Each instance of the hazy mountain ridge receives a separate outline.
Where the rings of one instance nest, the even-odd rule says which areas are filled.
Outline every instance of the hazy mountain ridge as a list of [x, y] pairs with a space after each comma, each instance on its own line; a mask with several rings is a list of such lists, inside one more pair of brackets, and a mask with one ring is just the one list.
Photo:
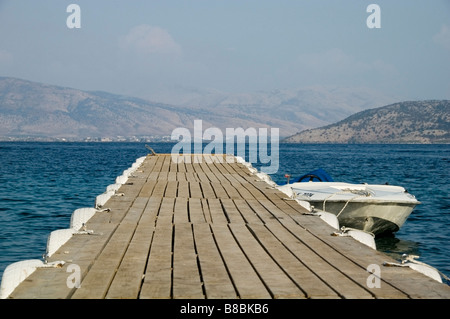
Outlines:
[[339, 120], [362, 109], [383, 105], [384, 101], [391, 101], [389, 97], [380, 96], [366, 89], [324, 88], [320, 87], [285, 90], [276, 90], [235, 94], [227, 94], [216, 91], [212, 92], [195, 91], [177, 105], [154, 102], [148, 100], [98, 91], [84, 91], [70, 88], [38, 83], [10, 77], [0, 77], [0, 137], [42, 137], [80, 139], [88, 137], [145, 136], [158, 136], [169, 135], [176, 127], [185, 127], [191, 130], [195, 119], [203, 120], [203, 130], [208, 127], [229, 128], [254, 128], [269, 127], [280, 128], [280, 136], [289, 136], [301, 130], [326, 125]]
[[[167, 127], [176, 127], [182, 125], [180, 118], [188, 115], [181, 108], [113, 94], [105, 92], [87, 92], [74, 89], [48, 85], [10, 78], [0, 78], [0, 136], [19, 136], [23, 135], [74, 138], [81, 138], [89, 136], [122, 136], [163, 134], [171, 134]], [[190, 114], [195, 117], [195, 112]]]
[[409, 101], [392, 104], [379, 108], [371, 109], [359, 112], [337, 123], [314, 129], [305, 130], [285, 139], [284, 142], [309, 143], [450, 143], [450, 100], [428, 100], [426, 101]]
[[221, 114], [235, 114], [245, 117], [250, 117], [259, 122], [266, 122], [273, 126], [282, 128], [294, 133], [304, 129], [313, 128], [333, 123], [359, 111], [392, 103], [398, 100], [381, 94], [379, 92], [364, 88], [326, 87], [315, 86], [295, 89], [277, 89], [266, 91], [249, 92], [245, 93], [227, 94], [216, 91], [206, 91], [193, 90], [191, 95], [189, 90], [185, 98], [173, 102], [182, 105], [190, 105], [208, 109]]

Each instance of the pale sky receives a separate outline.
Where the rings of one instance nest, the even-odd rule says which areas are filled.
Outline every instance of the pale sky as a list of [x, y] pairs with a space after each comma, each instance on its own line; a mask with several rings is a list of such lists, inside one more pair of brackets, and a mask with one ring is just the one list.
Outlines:
[[[450, 0], [397, 0], [393, 1], [331, 0], [150, 0], [0, 0], [0, 75], [87, 90], [98, 90], [152, 99], [158, 92], [166, 90], [215, 90], [232, 93], [320, 86], [368, 87], [389, 95], [401, 96], [407, 99], [450, 99]], [[80, 5], [80, 28], [68, 28], [66, 21], [71, 14], [65, 10], [72, 3]], [[379, 4], [381, 28], [368, 28], [366, 20], [373, 13], [365, 11], [370, 4]]]

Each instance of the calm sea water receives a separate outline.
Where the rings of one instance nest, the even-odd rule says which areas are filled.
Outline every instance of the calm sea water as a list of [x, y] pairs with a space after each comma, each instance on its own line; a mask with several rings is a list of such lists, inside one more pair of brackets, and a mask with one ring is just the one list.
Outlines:
[[[72, 212], [78, 208], [94, 206], [95, 198], [139, 157], [147, 155], [148, 151], [142, 143], [71, 143], [1, 142], [0, 150], [0, 278], [6, 266], [14, 262], [29, 259], [40, 259], [45, 251], [47, 238], [51, 231], [69, 227]], [[421, 256], [419, 260], [438, 268], [445, 276], [450, 276], [450, 208], [449, 187], [450, 145], [322, 145], [280, 144], [279, 155], [279, 171], [271, 176], [276, 183], [285, 183], [285, 173], [298, 176], [317, 168], [323, 168], [337, 181], [356, 183], [386, 183], [403, 186], [421, 201], [422, 205], [417, 206], [401, 230], [393, 236], [377, 239], [377, 247], [397, 259], [405, 252]], [[171, 152], [173, 144], [165, 143], [152, 143], [152, 147], [159, 153]]]

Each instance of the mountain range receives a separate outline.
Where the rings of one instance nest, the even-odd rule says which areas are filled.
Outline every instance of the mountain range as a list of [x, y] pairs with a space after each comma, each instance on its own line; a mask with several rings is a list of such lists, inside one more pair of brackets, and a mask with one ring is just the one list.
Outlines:
[[285, 139], [284, 142], [305, 143], [450, 143], [450, 100], [429, 100], [425, 101], [409, 101], [396, 103], [382, 107], [367, 110], [359, 112], [337, 123], [314, 129], [305, 130]]
[[184, 95], [184, 99], [175, 104], [160, 103], [145, 99], [97, 91], [86, 91], [9, 77], [0, 77], [0, 139], [34, 139], [45, 138], [75, 140], [81, 140], [92, 137], [100, 138], [109, 138], [139, 136], [167, 136], [176, 128], [181, 127], [192, 130], [195, 119], [203, 120], [203, 128], [216, 127], [222, 130], [229, 128], [279, 128], [280, 136], [290, 136], [300, 131], [330, 124], [343, 119], [357, 112], [395, 102], [393, 98], [365, 88], [318, 87], [241, 93], [226, 93], [214, 91], [193, 90]]

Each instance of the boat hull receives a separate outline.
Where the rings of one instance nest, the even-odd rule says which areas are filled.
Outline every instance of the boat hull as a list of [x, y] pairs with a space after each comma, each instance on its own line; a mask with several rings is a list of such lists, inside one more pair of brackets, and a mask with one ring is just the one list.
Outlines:
[[383, 185], [355, 184], [332, 182], [304, 182], [302, 183], [295, 183], [283, 186], [283, 189], [291, 188], [292, 194], [296, 199], [308, 202], [317, 209], [335, 214], [337, 216], [340, 226], [344, 226], [362, 230], [378, 235], [385, 233], [390, 233], [398, 231], [402, 226], [416, 205], [421, 203], [401, 186]]
[[359, 229], [372, 233], [377, 236], [388, 233], [396, 232], [400, 229], [407, 219], [416, 205], [401, 203], [375, 203], [359, 202], [347, 203], [343, 201], [330, 201], [323, 205], [323, 201], [310, 201], [311, 205], [318, 209], [326, 211], [337, 215], [340, 226], [344, 226], [352, 228]]

